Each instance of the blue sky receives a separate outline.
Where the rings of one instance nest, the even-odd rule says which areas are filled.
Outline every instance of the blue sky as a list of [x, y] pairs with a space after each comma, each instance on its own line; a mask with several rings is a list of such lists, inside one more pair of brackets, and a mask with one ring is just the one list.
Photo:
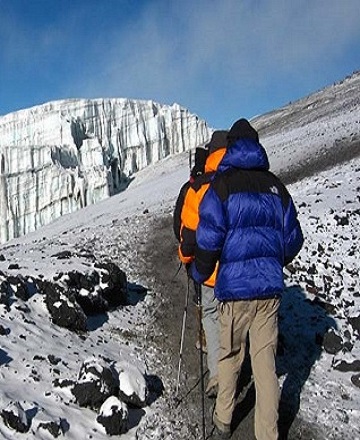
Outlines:
[[0, 115], [56, 99], [73, 98], [119, 97], [139, 99], [150, 99], [165, 104], [178, 103], [205, 120], [214, 128], [227, 128], [240, 117], [250, 118], [286, 104], [331, 84], [360, 69], [360, 0], [94, 0], [0, 0]]

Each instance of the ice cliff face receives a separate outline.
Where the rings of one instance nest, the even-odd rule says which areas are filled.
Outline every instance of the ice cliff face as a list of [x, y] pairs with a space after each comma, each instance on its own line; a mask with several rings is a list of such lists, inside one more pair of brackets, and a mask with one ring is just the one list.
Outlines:
[[64, 214], [69, 213], [119, 192], [133, 173], [168, 156], [194, 148], [208, 141], [211, 133], [205, 122], [178, 105], [167, 106], [148, 101], [121, 99], [75, 99], [51, 102], [0, 117], [0, 242], [4, 242], [14, 237], [28, 233]]

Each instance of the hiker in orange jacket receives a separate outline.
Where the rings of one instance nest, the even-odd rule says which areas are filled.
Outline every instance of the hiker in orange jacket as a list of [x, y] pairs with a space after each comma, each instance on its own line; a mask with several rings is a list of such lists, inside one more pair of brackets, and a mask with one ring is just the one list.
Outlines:
[[[205, 149], [197, 149], [195, 157], [195, 165], [191, 173], [189, 181], [185, 183], [181, 189], [176, 204], [174, 214], [174, 232], [179, 241], [178, 252], [179, 257], [182, 263], [187, 264], [191, 263], [194, 259], [196, 240], [196, 231], [199, 220], [199, 206], [202, 199], [207, 190], [220, 162], [226, 151], [227, 137], [227, 131], [215, 131], [210, 141], [205, 147]], [[205, 392], [210, 397], [215, 397], [217, 392], [217, 366], [219, 346], [219, 330], [217, 306], [218, 302], [214, 295], [214, 288], [217, 268], [212, 275], [203, 283], [202, 290], [202, 322], [206, 338], [207, 364], [209, 371], [209, 380]]]

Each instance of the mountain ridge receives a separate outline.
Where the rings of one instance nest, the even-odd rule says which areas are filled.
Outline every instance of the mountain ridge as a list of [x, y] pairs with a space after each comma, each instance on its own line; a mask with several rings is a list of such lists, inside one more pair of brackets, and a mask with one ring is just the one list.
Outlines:
[[327, 87], [287, 105], [252, 119], [253, 126], [259, 131], [260, 139], [268, 154], [272, 170], [281, 176], [287, 184], [340, 163], [348, 161], [360, 155], [360, 72], [356, 72], [335, 84]]
[[[325, 111], [331, 109], [332, 113], [343, 112], [345, 107], [354, 107], [355, 110], [359, 108], [360, 82], [360, 70], [359, 70], [334, 83], [278, 108], [252, 118], [251, 121], [257, 128], [262, 136], [267, 136], [273, 131], [277, 131], [283, 128], [282, 124], [279, 127], [279, 121], [286, 116], [287, 127], [302, 125], [308, 122], [313, 122], [329, 114]], [[296, 119], [301, 110], [306, 110], [307, 119], [299, 121]], [[322, 106], [324, 109], [323, 113], [319, 112]], [[331, 101], [331, 106], [325, 107]]]

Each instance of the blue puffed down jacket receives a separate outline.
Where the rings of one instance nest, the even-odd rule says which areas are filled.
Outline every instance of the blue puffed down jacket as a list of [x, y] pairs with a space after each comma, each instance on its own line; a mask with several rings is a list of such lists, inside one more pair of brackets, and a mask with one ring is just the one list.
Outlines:
[[229, 147], [219, 166], [216, 174], [200, 205], [200, 219], [196, 234], [195, 262], [191, 268], [192, 276], [196, 282], [201, 283], [208, 278], [219, 260], [219, 269], [215, 287], [215, 296], [221, 301], [270, 298], [280, 293], [284, 288], [283, 267], [291, 261], [301, 249], [303, 242], [303, 236], [292, 199], [286, 188], [276, 176], [269, 171], [269, 163], [265, 150], [259, 142], [251, 139], [239, 139]]

